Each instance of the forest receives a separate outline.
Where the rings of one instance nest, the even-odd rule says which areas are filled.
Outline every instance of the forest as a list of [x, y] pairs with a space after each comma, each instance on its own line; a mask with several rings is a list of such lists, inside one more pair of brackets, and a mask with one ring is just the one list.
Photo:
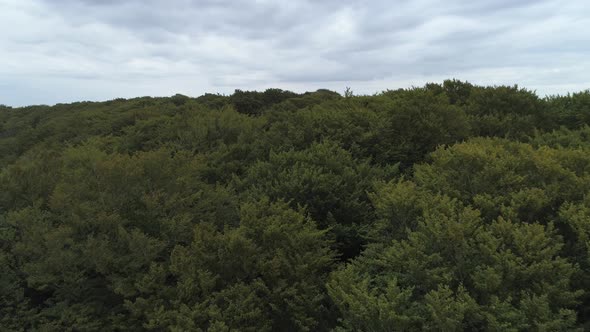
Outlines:
[[196, 98], [181, 95], [20, 107], [0, 106], [0, 331], [577, 331], [590, 330], [590, 90], [564, 95], [540, 97], [533, 91], [517, 86], [480, 86], [454, 79], [418, 87], [385, 91], [372, 95], [355, 95], [349, 88], [342, 94], [324, 89], [300, 94], [273, 88], [262, 92], [236, 90], [232, 95], [206, 94]]

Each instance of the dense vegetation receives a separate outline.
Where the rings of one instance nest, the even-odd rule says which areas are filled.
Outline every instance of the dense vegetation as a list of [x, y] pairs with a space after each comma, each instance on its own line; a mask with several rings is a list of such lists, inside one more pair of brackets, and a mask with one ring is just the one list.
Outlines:
[[388, 91], [372, 96], [341, 95], [324, 89], [303, 95], [271, 88], [263, 92], [237, 91], [230, 96], [209, 94], [199, 97], [142, 98], [18, 108], [0, 107], [0, 331], [330, 331], [462, 331], [557, 331], [590, 329], [590, 91], [545, 98], [515, 86], [481, 87], [454, 80], [417, 88]]

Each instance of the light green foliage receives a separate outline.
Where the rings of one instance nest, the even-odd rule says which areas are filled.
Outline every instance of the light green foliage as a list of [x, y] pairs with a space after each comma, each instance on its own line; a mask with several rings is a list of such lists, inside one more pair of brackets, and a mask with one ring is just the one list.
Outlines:
[[340, 271], [334, 272], [328, 287], [329, 293], [342, 313], [341, 325], [347, 329], [362, 331], [419, 330], [442, 330], [446, 331], [482, 329], [501, 330], [543, 330], [545, 325], [569, 329], [575, 325], [574, 308], [581, 293], [571, 286], [572, 276], [579, 271], [577, 267], [560, 255], [563, 244], [551, 225], [547, 226], [507, 221], [501, 218], [488, 224], [483, 221], [478, 211], [462, 205], [455, 200], [441, 200], [428, 207], [424, 207], [417, 218], [418, 222], [413, 230], [409, 229], [401, 239], [370, 245], [360, 257]]
[[586, 125], [578, 129], [572, 130], [562, 127], [560, 129], [549, 132], [536, 131], [535, 134], [527, 141], [531, 144], [538, 147], [543, 146], [549, 146], [554, 148], [579, 149], [577, 148], [586, 149], [590, 148], [590, 126]]
[[[584, 290], [588, 289], [588, 226], [590, 221], [587, 208], [590, 186], [590, 159], [584, 150], [532, 146], [507, 140], [478, 138], [446, 148], [440, 148], [430, 156], [432, 162], [415, 166], [415, 173], [412, 179], [379, 184], [371, 196], [378, 219], [372, 232], [373, 243], [354, 261], [343, 270], [333, 273], [328, 290], [343, 315], [341, 326], [357, 330], [470, 330], [474, 329], [505, 330], [568, 330], [576, 327], [576, 309], [585, 314], [587, 299]], [[386, 308], [379, 304], [393, 283], [402, 290], [411, 291], [407, 301], [415, 305], [410, 308]], [[413, 318], [412, 325], [387, 323], [389, 318], [378, 318], [382, 311]], [[352, 285], [365, 285], [361, 291]], [[370, 303], [360, 310], [360, 303]], [[376, 325], [375, 321], [392, 325]]]
[[565, 201], [578, 201], [590, 190], [590, 157], [584, 150], [564, 149], [554, 149], [547, 147], [534, 148], [530, 145], [499, 139], [488, 139], [478, 138], [462, 144], [458, 144], [446, 149], [440, 149], [432, 154], [433, 163], [416, 165], [415, 181], [432, 191], [440, 191], [468, 203], [472, 203], [483, 211], [485, 216], [492, 219], [500, 214], [506, 217], [514, 217], [527, 221], [541, 221], [550, 219], [559, 205]]

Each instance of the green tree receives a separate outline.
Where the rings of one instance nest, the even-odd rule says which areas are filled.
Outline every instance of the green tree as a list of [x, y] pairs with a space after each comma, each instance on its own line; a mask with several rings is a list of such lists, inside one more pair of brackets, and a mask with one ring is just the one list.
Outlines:
[[430, 91], [422, 89], [415, 89], [406, 91], [386, 92], [384, 96], [388, 96], [392, 99], [379, 106], [380, 110], [379, 115], [381, 122], [376, 139], [374, 156], [377, 162], [386, 163], [401, 162], [402, 167], [408, 167], [414, 163], [423, 160], [426, 154], [435, 150], [437, 146], [454, 143], [467, 137], [469, 133], [469, 126], [465, 114], [461, 108], [449, 104], [448, 99], [442, 95], [436, 95]]
[[[292, 210], [284, 203], [269, 203], [267, 199], [258, 202], [244, 204], [240, 211], [240, 223], [238, 227], [227, 227], [220, 231], [207, 224], [196, 224], [192, 242], [188, 245], [177, 245], [170, 255], [169, 276], [161, 280], [175, 280], [170, 286], [148, 285], [148, 291], [127, 304], [130, 310], [147, 322], [145, 326], [150, 329], [190, 330], [195, 329], [224, 329], [250, 331], [291, 330], [313, 330], [326, 327], [330, 313], [323, 285], [332, 257], [322, 231], [317, 230], [315, 224], [299, 211]], [[150, 284], [158, 277], [148, 279]]]
[[[341, 270], [334, 272], [327, 286], [330, 295], [342, 314], [340, 324], [346, 330], [367, 331], [416, 330], [561, 330], [576, 328], [576, 313], [574, 309], [581, 292], [572, 287], [572, 278], [580, 270], [567, 259], [560, 256], [563, 243], [552, 225], [527, 224], [500, 218], [490, 223], [484, 221], [477, 210], [464, 206], [456, 200], [445, 198], [420, 207], [415, 225], [407, 228], [404, 235], [390, 241], [378, 242], [369, 246], [362, 255]], [[383, 188], [384, 194], [391, 188], [408, 185], [394, 183]]]
[[372, 166], [366, 161], [355, 160], [348, 152], [332, 142], [327, 142], [312, 144], [307, 150], [297, 151], [293, 150], [277, 153], [271, 153], [268, 161], [261, 161], [250, 167], [243, 181], [238, 183], [238, 188], [247, 188], [246, 195], [256, 197], [267, 196], [274, 200], [286, 200], [295, 208], [300, 206], [305, 208], [322, 229], [330, 229], [338, 249], [343, 258], [349, 258], [359, 253], [364, 242], [365, 229], [374, 218], [367, 194], [374, 180], [394, 176], [398, 168], [381, 169]]

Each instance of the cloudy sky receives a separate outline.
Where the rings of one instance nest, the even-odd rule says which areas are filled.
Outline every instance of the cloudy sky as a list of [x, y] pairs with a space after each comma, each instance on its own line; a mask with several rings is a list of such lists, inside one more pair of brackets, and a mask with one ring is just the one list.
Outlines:
[[487, 0], [470, 1], [406, 0], [359, 1], [345, 0], [287, 0], [283, 1], [199, 0], [0, 0], [0, 104], [16, 106], [151, 95], [164, 96], [179, 93], [195, 96], [208, 92], [230, 93], [235, 89], [261, 89], [276, 87], [301, 92], [325, 87], [341, 93], [349, 85], [355, 93], [370, 93], [456, 78], [480, 84], [515, 84], [535, 90], [540, 95], [566, 93], [590, 88], [590, 7], [586, 0], [551, 1]]

